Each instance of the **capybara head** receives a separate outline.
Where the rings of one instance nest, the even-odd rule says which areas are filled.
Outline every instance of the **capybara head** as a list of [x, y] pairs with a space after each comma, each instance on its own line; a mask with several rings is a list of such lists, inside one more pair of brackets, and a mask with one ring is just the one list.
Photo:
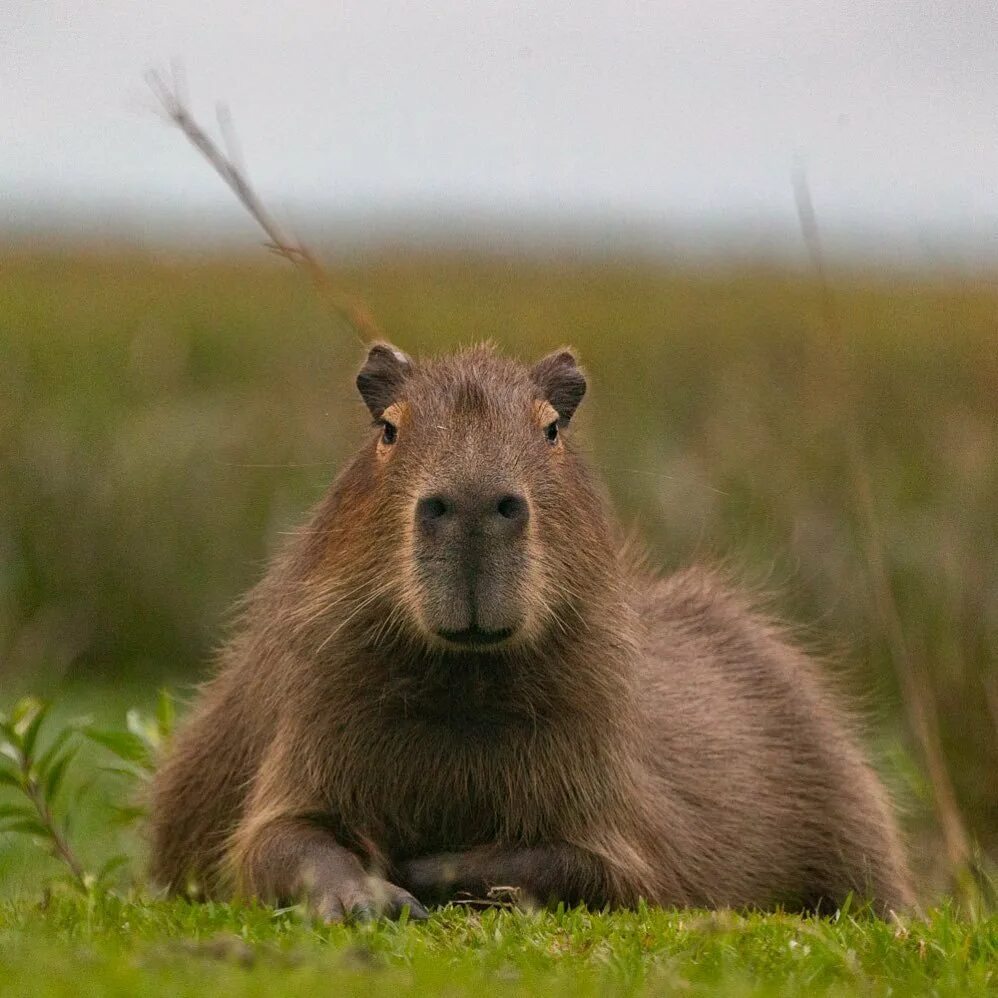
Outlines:
[[[587, 383], [571, 352], [560, 350], [528, 368], [481, 346], [436, 360], [416, 362], [389, 344], [375, 344], [357, 377], [357, 387], [374, 420], [373, 434], [341, 486], [337, 518], [376, 537], [376, 542], [348, 549], [367, 564], [369, 582], [386, 618], [384, 629], [399, 630], [438, 649], [491, 652], [541, 640], [555, 628], [563, 632], [581, 624], [575, 602], [581, 579], [597, 579], [612, 556], [600, 499], [581, 460], [566, 439], [566, 430], [585, 392]], [[363, 505], [366, 524], [350, 520]]]

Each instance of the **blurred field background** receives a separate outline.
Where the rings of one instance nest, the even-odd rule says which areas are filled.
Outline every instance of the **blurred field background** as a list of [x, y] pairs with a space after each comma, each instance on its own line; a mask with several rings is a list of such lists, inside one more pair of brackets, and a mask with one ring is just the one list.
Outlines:
[[[774, 604], [828, 660], [862, 707], [871, 748], [900, 805], [923, 887], [929, 895], [951, 887], [947, 854], [920, 744], [905, 708], [900, 675], [915, 674], [968, 833], [983, 857], [998, 857], [998, 294], [993, 279], [840, 272], [832, 277], [837, 322], [826, 321], [821, 288], [809, 275], [749, 264], [692, 268], [640, 261], [397, 252], [333, 266], [334, 281], [366, 301], [388, 337], [411, 353], [424, 354], [487, 338], [527, 360], [566, 342], [577, 348], [591, 378], [576, 434], [603, 475], [624, 525], [638, 530], [663, 569], [701, 557], [724, 557], [750, 584], [772, 591]], [[233, 601], [260, 576], [268, 559], [357, 444], [367, 422], [352, 381], [364, 349], [332, 317], [298, 272], [263, 255], [17, 249], [4, 249], [0, 291], [0, 706], [26, 690], [57, 698], [64, 713], [87, 710], [120, 723], [127, 705], [151, 703], [160, 684], [183, 692], [203, 676]], [[11, 842], [0, 858], [0, 890], [32, 876], [27, 851]], [[107, 830], [98, 813], [83, 822], [96, 853]], [[895, 609], [904, 647], [892, 629]]]

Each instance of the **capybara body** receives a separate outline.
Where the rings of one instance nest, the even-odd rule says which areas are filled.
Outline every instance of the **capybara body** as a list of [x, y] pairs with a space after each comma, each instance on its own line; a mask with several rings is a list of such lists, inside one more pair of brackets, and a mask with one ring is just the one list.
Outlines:
[[824, 683], [817, 665], [721, 578], [698, 567], [659, 579], [626, 552], [594, 479], [564, 433], [587, 385], [571, 354], [563, 350], [528, 368], [482, 347], [419, 365], [388, 345], [375, 345], [356, 380], [376, 423], [373, 433], [245, 603], [238, 628], [154, 781], [151, 822], [153, 876], [173, 891], [306, 902], [321, 916], [424, 914], [423, 904], [511, 885], [538, 901], [628, 906], [643, 898], [652, 904], [832, 910], [851, 892], [883, 911], [911, 903], [908, 877], [889, 804], [847, 718]]

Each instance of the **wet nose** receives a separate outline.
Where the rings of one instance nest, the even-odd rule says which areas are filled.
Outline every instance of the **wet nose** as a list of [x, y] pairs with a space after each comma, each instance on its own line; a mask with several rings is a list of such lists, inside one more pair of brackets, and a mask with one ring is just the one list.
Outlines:
[[503, 491], [487, 494], [470, 494], [462, 495], [437, 492], [422, 497], [417, 501], [415, 516], [417, 528], [423, 535], [432, 538], [456, 532], [471, 535], [489, 536], [499, 539], [511, 538], [522, 532], [529, 518], [529, 505], [523, 495], [513, 491]]

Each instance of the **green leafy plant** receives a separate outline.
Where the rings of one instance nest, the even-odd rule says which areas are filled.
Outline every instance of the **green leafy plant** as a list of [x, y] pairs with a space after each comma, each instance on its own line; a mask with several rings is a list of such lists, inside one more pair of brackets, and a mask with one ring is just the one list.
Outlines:
[[172, 734], [175, 721], [175, 710], [173, 698], [166, 690], [160, 690], [156, 711], [152, 716], [145, 715], [133, 708], [126, 712], [126, 730], [102, 729], [87, 724], [81, 730], [87, 738], [111, 752], [117, 760], [115, 765], [102, 767], [106, 771], [128, 776], [147, 783], [155, 770], [159, 758]]
[[87, 872], [69, 840], [71, 813], [59, 819], [55, 807], [69, 766], [79, 748], [76, 725], [68, 724], [61, 728], [43, 750], [40, 735], [49, 711], [49, 705], [34, 697], [25, 697], [16, 703], [10, 714], [0, 714], [0, 785], [14, 789], [20, 798], [17, 802], [0, 804], [0, 832], [13, 832], [29, 836], [66, 865], [71, 883], [88, 892], [101, 877]]
[[[115, 760], [113, 764], [100, 767], [103, 771], [119, 775], [141, 784], [149, 784], [159, 759], [171, 737], [175, 722], [175, 707], [172, 695], [167, 690], [160, 690], [155, 715], [146, 715], [134, 708], [126, 711], [126, 730], [99, 728], [88, 724], [81, 729], [86, 737], [112, 754]], [[140, 803], [133, 801], [114, 808], [121, 824], [128, 824], [145, 816], [146, 808]]]
[[[148, 782], [173, 729], [175, 718], [173, 698], [161, 690], [155, 714], [149, 717], [132, 708], [126, 715], [126, 730], [102, 729], [85, 720], [68, 721], [46, 742], [41, 733], [49, 717], [50, 705], [35, 697], [26, 697], [17, 702], [9, 714], [0, 713], [0, 787], [13, 789], [16, 799], [10, 803], [0, 802], [0, 832], [26, 835], [64, 864], [70, 884], [86, 893], [107, 886], [112, 873], [129, 862], [125, 854], [115, 854], [94, 872], [89, 871], [71, 841], [73, 809], [59, 806], [68, 770], [80, 747], [80, 735], [107, 750], [115, 757], [115, 764], [101, 768], [127, 777], [132, 782]], [[146, 810], [139, 804], [115, 805], [121, 823], [129, 823], [143, 816]]]

